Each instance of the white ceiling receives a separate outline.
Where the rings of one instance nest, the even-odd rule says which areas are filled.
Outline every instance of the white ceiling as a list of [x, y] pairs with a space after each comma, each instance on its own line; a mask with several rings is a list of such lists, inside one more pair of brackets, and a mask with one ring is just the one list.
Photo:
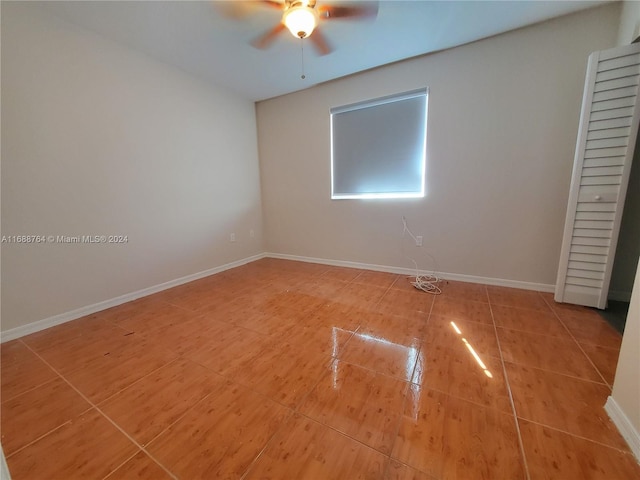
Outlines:
[[[312, 46], [304, 41], [304, 58], [306, 79], [301, 79], [301, 42], [286, 31], [266, 50], [258, 50], [250, 45], [251, 40], [278, 23], [282, 14], [277, 10], [260, 5], [240, 20], [223, 15], [222, 2], [177, 0], [173, 1], [43, 1], [40, 6], [65, 19], [216, 84], [234, 91], [251, 100], [257, 101], [304, 89], [316, 84], [404, 59], [452, 47], [600, 4], [605, 1], [470, 1], [380, 0], [377, 18], [371, 20], [357, 21], [340, 19], [321, 23], [321, 29], [335, 50], [326, 56], [318, 56]], [[339, 4], [344, 2], [318, 0], [318, 4]]]

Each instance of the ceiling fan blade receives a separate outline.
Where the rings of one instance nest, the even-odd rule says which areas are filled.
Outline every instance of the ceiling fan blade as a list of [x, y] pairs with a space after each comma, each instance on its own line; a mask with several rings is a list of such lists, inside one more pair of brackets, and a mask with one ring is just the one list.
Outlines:
[[255, 47], [259, 49], [266, 49], [275, 39], [286, 27], [283, 23], [279, 23], [279, 24], [255, 39], [250, 43]]
[[275, 8], [280, 10], [284, 10], [283, 9], [285, 5], [284, 2], [280, 2], [276, 0], [261, 0], [258, 2], [268, 7]]
[[378, 1], [361, 1], [343, 5], [322, 5], [317, 8], [321, 18], [326, 19], [349, 18], [374, 18], [378, 12]]
[[317, 27], [309, 37], [314, 46], [318, 52], [321, 56], [326, 55], [333, 51], [325, 37]]

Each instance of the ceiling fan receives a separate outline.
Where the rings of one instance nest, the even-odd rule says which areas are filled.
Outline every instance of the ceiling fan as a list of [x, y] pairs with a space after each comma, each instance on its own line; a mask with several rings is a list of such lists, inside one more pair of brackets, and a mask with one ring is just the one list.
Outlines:
[[283, 11], [281, 20], [278, 24], [255, 39], [251, 42], [254, 47], [266, 50], [285, 28], [289, 30], [294, 37], [302, 39], [309, 37], [314, 46], [320, 55], [325, 55], [331, 52], [332, 48], [319, 28], [319, 24], [326, 21], [337, 19], [363, 19], [376, 17], [378, 10], [378, 1], [363, 1], [344, 3], [340, 5], [332, 5], [322, 2], [318, 6], [316, 0], [285, 0], [281, 2], [274, 0], [262, 0], [255, 3]]

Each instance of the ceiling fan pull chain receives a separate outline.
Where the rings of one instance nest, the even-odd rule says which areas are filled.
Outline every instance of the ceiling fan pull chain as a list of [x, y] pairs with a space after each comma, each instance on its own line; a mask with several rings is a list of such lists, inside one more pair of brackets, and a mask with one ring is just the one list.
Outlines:
[[304, 48], [303, 37], [300, 38], [301, 50], [301, 79], [303, 79], [303, 81], [306, 77], [304, 71]]

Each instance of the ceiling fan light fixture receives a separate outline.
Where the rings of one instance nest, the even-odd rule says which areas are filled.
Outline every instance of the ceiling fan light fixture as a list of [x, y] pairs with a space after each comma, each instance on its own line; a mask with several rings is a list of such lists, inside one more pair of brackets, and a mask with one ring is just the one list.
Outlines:
[[295, 38], [307, 38], [313, 31], [318, 23], [318, 17], [316, 11], [311, 7], [304, 5], [299, 5], [288, 8], [284, 13], [283, 18], [283, 22]]

